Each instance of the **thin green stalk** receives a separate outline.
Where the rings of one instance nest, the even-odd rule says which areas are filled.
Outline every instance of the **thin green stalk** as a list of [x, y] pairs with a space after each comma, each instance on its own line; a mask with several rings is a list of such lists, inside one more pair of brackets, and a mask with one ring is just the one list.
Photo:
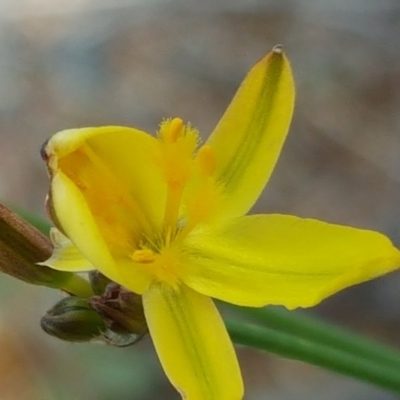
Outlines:
[[93, 290], [90, 284], [87, 280], [76, 274], [72, 273], [69, 279], [65, 281], [60, 284], [60, 289], [72, 295], [83, 298], [88, 298], [93, 296]]
[[[84, 298], [88, 298], [93, 295], [93, 291], [89, 282], [85, 279], [75, 273], [56, 271], [46, 267], [41, 267], [34, 264], [37, 260], [31, 260], [31, 264], [33, 265], [33, 271], [40, 269], [47, 272], [46, 279], [42, 278], [42, 280], [37, 279], [37, 282], [32, 282], [30, 283], [42, 284], [49, 287], [60, 289], [72, 295]], [[18, 210], [18, 214], [27, 222], [43, 233], [47, 237], [50, 231], [51, 225], [48, 221], [34, 214]], [[50, 247], [48, 257], [51, 253], [51, 247], [49, 243]], [[41, 276], [38, 272], [37, 275]]]
[[240, 344], [272, 352], [287, 358], [298, 360], [317, 366], [348, 376], [400, 393], [400, 368], [395, 368], [391, 365], [383, 362], [377, 362], [370, 359], [368, 360], [356, 354], [353, 354], [333, 348], [328, 345], [314, 342], [297, 336], [248, 323], [240, 322], [232, 320], [227, 320], [226, 325], [233, 341]]
[[371, 340], [349, 332], [327, 323], [319, 321], [304, 314], [300, 314], [281, 309], [267, 307], [258, 309], [254, 308], [243, 308], [235, 307], [235, 311], [239, 312], [243, 316], [248, 320], [257, 324], [285, 333], [317, 343], [319, 343], [355, 356], [362, 357], [372, 361], [384, 363], [400, 369], [400, 352], [389, 347]]

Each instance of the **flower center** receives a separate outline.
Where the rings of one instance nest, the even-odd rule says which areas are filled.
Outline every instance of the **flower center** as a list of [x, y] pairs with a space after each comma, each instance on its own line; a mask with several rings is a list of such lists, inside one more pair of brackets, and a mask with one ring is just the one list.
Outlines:
[[200, 140], [197, 130], [188, 125], [184, 125], [180, 118], [163, 121], [158, 134], [159, 144], [159, 150], [156, 162], [162, 173], [166, 182], [167, 192], [161, 233], [157, 235], [158, 239], [153, 239], [156, 243], [143, 243], [141, 249], [135, 251], [131, 257], [135, 261], [144, 264], [149, 268], [154, 279], [174, 285], [178, 283], [181, 269], [179, 258], [183, 240], [197, 224], [206, 222], [214, 215], [219, 203], [220, 193], [213, 177], [216, 167], [216, 159], [213, 149], [207, 145], [200, 147], [196, 154], [196, 149]]
[[175, 247], [164, 248], [161, 253], [157, 253], [152, 250], [145, 248], [136, 250], [132, 255], [132, 260], [143, 265], [151, 274], [154, 281], [165, 283], [175, 288], [179, 286], [180, 281], [179, 277], [180, 277], [182, 265], [180, 261], [179, 250]]
[[164, 176], [167, 186], [167, 196], [164, 213], [163, 229], [165, 234], [170, 235], [174, 235], [177, 228], [177, 224], [179, 217], [181, 202], [185, 187], [190, 177], [192, 171], [193, 155], [197, 146], [198, 140], [198, 132], [189, 126], [185, 126], [180, 118], [174, 119], [165, 121], [161, 124], [159, 134], [160, 156], [160, 166]]

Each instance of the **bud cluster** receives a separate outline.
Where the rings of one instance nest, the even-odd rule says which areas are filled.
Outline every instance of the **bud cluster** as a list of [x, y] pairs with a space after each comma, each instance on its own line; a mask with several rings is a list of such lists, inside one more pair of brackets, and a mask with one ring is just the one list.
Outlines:
[[41, 327], [47, 333], [60, 339], [73, 342], [100, 341], [117, 346], [125, 346], [133, 344], [147, 333], [147, 327], [144, 315], [141, 296], [132, 293], [110, 281], [103, 275], [97, 271], [90, 272], [88, 281], [75, 273], [59, 271], [36, 263], [49, 259], [52, 253], [52, 245], [49, 239], [30, 224], [0, 203], [0, 271], [28, 283], [59, 289], [68, 294], [50, 309], [41, 320]]
[[86, 298], [81, 298], [74, 296], [67, 297], [58, 302], [41, 320], [41, 326], [45, 332], [60, 339], [73, 342], [101, 341], [114, 346], [122, 347], [134, 344], [147, 333], [147, 327], [143, 309], [141, 296], [137, 295], [110, 281], [103, 275], [97, 271], [92, 271], [89, 276], [93, 290], [96, 295]]

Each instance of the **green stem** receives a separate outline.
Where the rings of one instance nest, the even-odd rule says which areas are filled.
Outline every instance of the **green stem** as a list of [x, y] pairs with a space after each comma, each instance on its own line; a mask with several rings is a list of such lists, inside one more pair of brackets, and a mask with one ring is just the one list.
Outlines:
[[366, 359], [356, 354], [352, 354], [329, 346], [304, 339], [304, 338], [247, 323], [229, 320], [225, 322], [232, 339], [236, 343], [272, 352], [287, 358], [298, 360], [336, 372], [345, 375], [400, 393], [400, 367], [395, 368], [391, 365], [383, 362], [378, 362], [372, 359]]
[[[72, 295], [83, 298], [88, 298], [93, 296], [93, 290], [89, 282], [85, 279], [78, 275], [74, 273], [66, 273], [62, 273], [63, 278], [58, 281], [53, 285], [47, 285], [64, 291]], [[15, 211], [24, 219], [29, 223], [35, 227], [45, 235], [48, 236], [51, 228], [51, 223], [47, 220], [43, 218], [32, 213], [26, 212], [20, 209]], [[68, 276], [65, 279], [64, 276]]]
[[93, 296], [93, 290], [90, 284], [87, 280], [76, 274], [71, 274], [70, 278], [64, 282], [60, 283], [60, 289], [72, 295], [83, 298], [88, 298]]
[[284, 333], [290, 334], [307, 340], [311, 342], [322, 344], [349, 354], [393, 366], [395, 368], [400, 368], [400, 352], [384, 345], [341, 329], [331, 324], [321, 322], [304, 314], [299, 314], [281, 309], [268, 308], [243, 308], [235, 307], [235, 311], [239, 313], [252, 322], [275, 330]]

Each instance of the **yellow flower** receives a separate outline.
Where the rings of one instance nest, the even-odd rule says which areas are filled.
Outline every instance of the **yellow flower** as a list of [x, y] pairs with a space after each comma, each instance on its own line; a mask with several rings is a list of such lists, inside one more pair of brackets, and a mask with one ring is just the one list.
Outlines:
[[285, 215], [245, 215], [256, 201], [270, 177], [285, 139], [293, 112], [294, 88], [290, 66], [279, 45], [251, 69], [219, 123], [205, 144], [200, 147], [198, 131], [178, 118], [162, 121], [157, 138], [133, 128], [111, 126], [68, 130], [56, 134], [43, 146], [43, 156], [47, 163], [51, 178], [49, 209], [57, 227], [51, 234], [56, 247], [52, 257], [45, 264], [56, 269], [70, 271], [98, 269], [110, 279], [143, 296], [145, 314], [155, 347], [167, 376], [184, 398], [194, 400], [234, 400], [243, 398], [243, 384], [235, 352], [222, 320], [210, 297], [240, 305], [257, 307], [269, 304], [285, 305], [289, 309], [312, 306], [341, 289], [392, 271], [400, 265], [400, 254], [386, 237], [378, 233]]

